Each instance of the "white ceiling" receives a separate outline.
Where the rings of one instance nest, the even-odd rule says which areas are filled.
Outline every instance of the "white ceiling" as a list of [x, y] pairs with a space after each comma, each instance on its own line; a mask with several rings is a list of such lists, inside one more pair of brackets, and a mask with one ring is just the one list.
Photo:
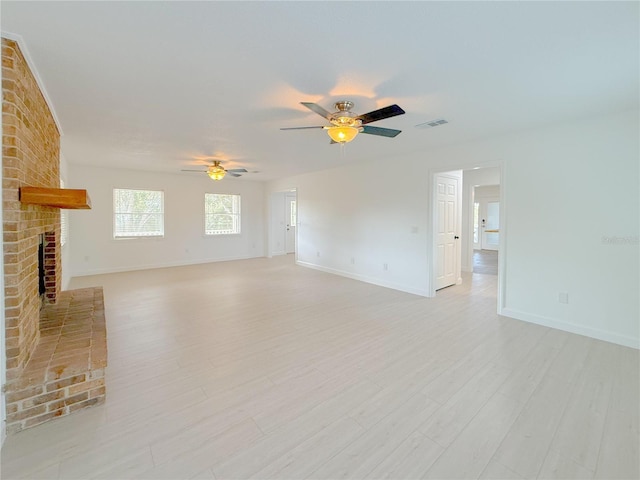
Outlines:
[[[223, 159], [227, 168], [245, 167], [258, 173], [246, 174], [242, 179], [265, 180], [339, 165], [423, 151], [450, 144], [639, 106], [639, 2], [55, 2], [15, 2], [2, 0], [2, 32], [20, 36], [37, 69], [63, 130], [62, 147], [67, 162], [177, 173], [212, 156]], [[327, 124], [322, 118], [298, 104], [302, 101], [317, 102], [329, 111], [337, 99], [352, 99], [359, 114], [397, 102], [408, 113], [372, 124], [404, 131], [394, 139], [361, 134], [341, 152], [322, 130], [279, 131], [280, 127]], [[431, 129], [419, 129], [414, 126], [441, 117], [451, 123]]]

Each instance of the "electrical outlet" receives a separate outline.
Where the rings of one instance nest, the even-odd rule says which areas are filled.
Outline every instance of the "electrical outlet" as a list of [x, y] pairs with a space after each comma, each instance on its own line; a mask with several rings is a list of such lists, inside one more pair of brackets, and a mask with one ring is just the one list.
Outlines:
[[388, 264], [386, 263], [383, 264], [383, 269], [384, 271], [388, 271]]
[[351, 264], [355, 264], [355, 258], [353, 257], [351, 257]]
[[569, 303], [568, 294], [567, 292], [559, 292], [558, 301], [562, 304], [567, 304]]
[[319, 258], [321, 256], [320, 251], [317, 251], [317, 257]]

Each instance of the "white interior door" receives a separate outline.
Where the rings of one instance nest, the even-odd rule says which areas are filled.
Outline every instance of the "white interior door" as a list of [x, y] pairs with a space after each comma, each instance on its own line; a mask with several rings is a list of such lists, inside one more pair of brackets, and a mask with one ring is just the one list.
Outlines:
[[481, 232], [482, 236], [481, 241], [481, 248], [487, 250], [498, 250], [499, 244], [499, 233], [500, 203], [498, 198], [483, 198], [480, 203], [480, 209], [481, 213], [480, 218]]
[[288, 194], [285, 197], [286, 234], [285, 239], [286, 253], [295, 253], [296, 228], [297, 222], [297, 199], [296, 195]]
[[455, 284], [457, 280], [458, 250], [457, 246], [459, 238], [457, 220], [458, 215], [459, 187], [460, 179], [444, 175], [436, 175], [436, 190], [436, 239], [435, 286], [436, 290]]

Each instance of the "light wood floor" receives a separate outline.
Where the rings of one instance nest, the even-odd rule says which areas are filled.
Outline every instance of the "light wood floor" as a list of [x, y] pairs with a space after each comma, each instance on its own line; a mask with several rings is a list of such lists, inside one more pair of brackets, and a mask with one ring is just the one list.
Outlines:
[[483, 274], [498, 275], [498, 251], [488, 250], [473, 250], [473, 272]]
[[2, 478], [90, 479], [199, 479], [472, 478], [639, 478], [638, 351], [495, 315], [496, 276], [470, 274], [463, 285], [445, 289], [434, 299], [427, 299], [295, 266], [291, 256], [270, 258], [75, 279], [72, 287], [104, 284], [107, 313], [109, 358], [106, 404], [9, 437], [2, 451]]

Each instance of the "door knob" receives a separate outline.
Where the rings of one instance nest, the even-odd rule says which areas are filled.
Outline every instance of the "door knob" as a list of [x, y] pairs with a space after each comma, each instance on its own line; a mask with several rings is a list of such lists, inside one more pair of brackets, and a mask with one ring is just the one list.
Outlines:
[[454, 236], [454, 239], [459, 239], [459, 236]]

